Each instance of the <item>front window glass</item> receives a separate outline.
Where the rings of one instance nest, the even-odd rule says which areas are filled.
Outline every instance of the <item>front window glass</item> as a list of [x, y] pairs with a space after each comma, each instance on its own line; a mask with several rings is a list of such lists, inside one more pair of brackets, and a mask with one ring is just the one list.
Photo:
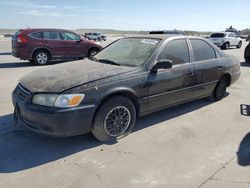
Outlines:
[[158, 58], [158, 60], [164, 60], [162, 59], [171, 60], [173, 63], [173, 65], [186, 63], [189, 62], [189, 52], [187, 43], [185, 39], [179, 39], [171, 41], [163, 48], [163, 49], [159, 55]]
[[74, 40], [79, 41], [80, 40], [80, 36], [77, 35], [73, 33], [69, 32], [62, 32], [63, 39], [66, 40]]
[[159, 45], [160, 41], [159, 39], [154, 39], [134, 38], [129, 38], [125, 39], [121, 39], [112, 44], [100, 52], [94, 57], [97, 61], [100, 60], [107, 60], [110, 62], [114, 62], [117, 64], [127, 66], [139, 66], [143, 64], [147, 59], [154, 51], [157, 47]]

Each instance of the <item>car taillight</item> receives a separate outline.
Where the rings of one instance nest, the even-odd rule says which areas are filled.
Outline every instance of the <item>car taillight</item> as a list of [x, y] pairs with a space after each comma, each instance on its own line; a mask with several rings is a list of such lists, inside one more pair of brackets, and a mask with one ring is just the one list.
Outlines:
[[20, 43], [26, 43], [27, 41], [27, 39], [23, 36], [20, 34], [18, 36], [18, 40], [16, 40]]

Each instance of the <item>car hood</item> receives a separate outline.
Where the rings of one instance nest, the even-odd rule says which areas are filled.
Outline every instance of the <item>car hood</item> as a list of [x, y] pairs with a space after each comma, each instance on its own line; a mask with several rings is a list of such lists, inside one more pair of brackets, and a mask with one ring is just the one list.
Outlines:
[[98, 80], [130, 71], [134, 69], [133, 67], [118, 66], [100, 63], [88, 60], [83, 60], [81, 61], [76, 61], [48, 67], [37, 70], [32, 72], [25, 76], [20, 79], [20, 84], [27, 89], [33, 93], [40, 92], [62, 92], [73, 87], [77, 86]]

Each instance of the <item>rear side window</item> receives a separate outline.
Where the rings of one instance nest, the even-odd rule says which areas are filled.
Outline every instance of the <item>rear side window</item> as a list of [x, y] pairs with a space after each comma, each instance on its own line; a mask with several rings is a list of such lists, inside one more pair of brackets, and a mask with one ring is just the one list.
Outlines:
[[47, 31], [49, 32], [46, 31], [42, 34], [44, 35], [44, 39], [53, 40], [60, 40], [60, 37], [59, 32], [53, 31]]
[[66, 40], [72, 40], [79, 41], [80, 40], [80, 36], [77, 35], [73, 33], [69, 32], [62, 32], [63, 39]]
[[187, 43], [185, 39], [176, 39], [178, 40], [171, 41], [165, 46], [158, 57], [158, 60], [167, 59], [172, 61], [173, 63], [173, 65], [186, 63], [189, 62], [189, 52]]
[[226, 35], [223, 33], [215, 33], [210, 36], [212, 38], [224, 38]]
[[41, 39], [42, 37], [42, 32], [34, 32], [36, 33], [31, 33], [30, 36], [37, 39]]
[[190, 39], [190, 40], [193, 50], [195, 61], [202, 61], [211, 59], [215, 59], [216, 58], [216, 54], [214, 49], [206, 42], [202, 40], [198, 39]]

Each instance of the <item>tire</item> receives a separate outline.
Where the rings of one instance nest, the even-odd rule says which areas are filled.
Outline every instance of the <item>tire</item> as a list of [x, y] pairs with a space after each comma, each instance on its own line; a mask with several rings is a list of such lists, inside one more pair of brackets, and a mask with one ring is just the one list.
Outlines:
[[242, 44], [241, 40], [238, 45], [236, 46], [239, 50], [241, 48]]
[[[106, 100], [99, 108], [96, 113], [93, 124], [91, 130], [91, 131], [95, 138], [102, 142], [106, 142], [115, 141], [126, 136], [130, 133], [134, 126], [136, 121], [136, 110], [134, 105], [132, 101], [129, 99], [125, 97], [121, 96], [116, 96]], [[121, 117], [121, 113], [123, 113], [122, 115]]]
[[47, 51], [41, 50], [40, 50], [36, 52], [35, 53], [33, 56], [33, 61], [38, 65], [45, 65], [50, 63], [50, 55]]
[[218, 101], [222, 100], [226, 92], [227, 84], [228, 84], [227, 81], [226, 77], [222, 77], [217, 84], [217, 85], [214, 90], [211, 96], [210, 95], [210, 100], [213, 101]]
[[228, 50], [230, 48], [230, 44], [228, 42], [223, 45], [223, 49]]
[[245, 62], [250, 63], [250, 57], [246, 57], [245, 60]]
[[96, 48], [93, 48], [89, 50], [88, 54], [88, 58], [90, 58], [90, 59], [100, 51], [100, 50]]

